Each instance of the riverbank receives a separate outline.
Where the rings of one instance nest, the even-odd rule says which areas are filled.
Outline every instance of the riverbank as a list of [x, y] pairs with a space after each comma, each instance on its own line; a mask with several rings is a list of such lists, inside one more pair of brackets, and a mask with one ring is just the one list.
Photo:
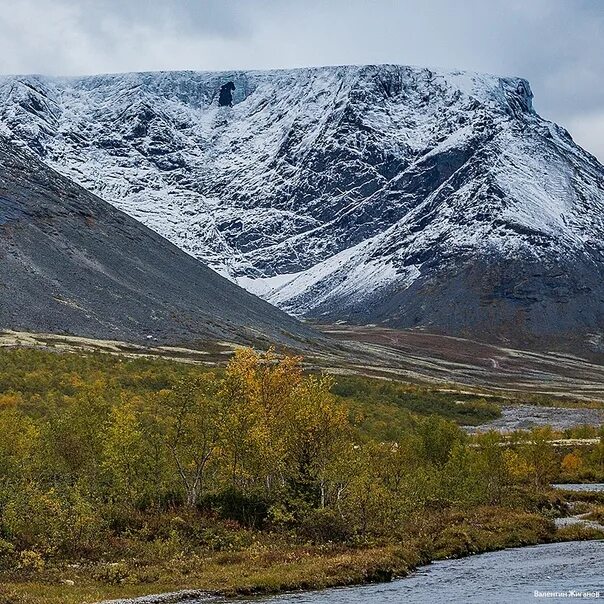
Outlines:
[[[277, 539], [272, 545], [266, 542], [238, 551], [222, 552], [199, 556], [177, 556], [163, 562], [158, 560], [147, 563], [137, 559], [109, 564], [70, 564], [31, 571], [28, 577], [18, 577], [5, 572], [1, 579], [0, 604], [79, 604], [193, 590], [189, 595], [224, 596], [228, 597], [269, 594], [295, 590], [309, 590], [386, 581], [405, 576], [414, 569], [431, 561], [460, 557], [507, 548], [559, 541], [604, 538], [604, 532], [575, 525], [556, 530], [553, 522], [538, 514], [520, 512], [504, 508], [484, 507], [470, 512], [450, 512], [433, 519], [422, 528], [423, 535], [414, 536], [404, 543], [363, 544], [356, 547], [331, 544], [318, 546], [286, 544]], [[149, 602], [169, 602], [165, 595]], [[185, 594], [176, 597], [182, 601]]]
[[[554, 591], [567, 599], [594, 599], [602, 596], [602, 581], [601, 570], [604, 565], [604, 540], [590, 540], [553, 543], [495, 551], [460, 559], [442, 560], [419, 568], [409, 576], [389, 583], [377, 583], [345, 588], [338, 588], [300, 593], [291, 592], [274, 596], [263, 596], [253, 599], [256, 604], [357, 604], [389, 604], [407, 602], [415, 604], [465, 604], [478, 601], [493, 604], [525, 603], [534, 600], [536, 591], [543, 597]], [[190, 604], [201, 604], [203, 600], [193, 600]]]

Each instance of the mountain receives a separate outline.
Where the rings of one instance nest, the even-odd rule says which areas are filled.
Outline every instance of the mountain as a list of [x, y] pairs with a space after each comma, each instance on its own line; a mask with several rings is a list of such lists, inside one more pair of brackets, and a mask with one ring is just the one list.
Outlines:
[[426, 330], [525, 347], [601, 350], [604, 327], [604, 167], [575, 144], [565, 130], [541, 118], [533, 109], [530, 85], [522, 79], [390, 65], [215, 73], [193, 72], [143, 73], [66, 78], [36, 76], [6, 77], [0, 80], [0, 118], [12, 140], [33, 150], [47, 163], [139, 220], [234, 281], [294, 314], [327, 322], [340, 320]]
[[301, 347], [316, 334], [299, 322], [219, 275], [154, 232], [49, 168], [30, 153], [16, 149], [0, 136], [0, 329], [67, 333], [96, 338], [174, 343], [221, 339], [247, 343], [274, 342]]

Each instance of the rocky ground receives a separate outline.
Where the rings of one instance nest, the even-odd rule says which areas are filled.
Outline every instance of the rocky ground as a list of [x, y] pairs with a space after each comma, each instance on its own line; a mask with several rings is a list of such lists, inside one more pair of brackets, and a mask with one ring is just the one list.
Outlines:
[[482, 432], [490, 430], [496, 430], [500, 432], [511, 432], [517, 430], [530, 429], [539, 426], [549, 426], [558, 431], [583, 425], [590, 425], [599, 426], [604, 424], [604, 410], [591, 408], [546, 407], [535, 405], [516, 404], [502, 407], [502, 414], [500, 418], [478, 426], [469, 428], [469, 432]]
[[569, 401], [604, 401], [604, 366], [599, 358], [590, 359], [556, 352], [536, 352], [486, 344], [474, 340], [450, 337], [418, 330], [398, 330], [375, 326], [339, 325], [317, 326], [325, 333], [340, 342], [339, 355], [324, 355], [323, 363], [337, 365], [343, 370], [363, 372], [372, 375], [417, 381], [421, 381], [460, 385], [485, 389], [493, 393], [507, 392], [527, 395], [527, 404], [532, 397], [553, 398], [563, 401], [562, 406], [568, 406]]

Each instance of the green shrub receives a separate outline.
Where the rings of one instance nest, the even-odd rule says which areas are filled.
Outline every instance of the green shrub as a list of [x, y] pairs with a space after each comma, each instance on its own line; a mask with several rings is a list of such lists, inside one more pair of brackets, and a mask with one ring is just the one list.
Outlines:
[[24, 550], [20, 552], [18, 560], [18, 568], [25, 573], [30, 574], [37, 573], [43, 570], [45, 566], [44, 558], [37, 552], [33, 550]]
[[110, 563], [103, 566], [95, 572], [95, 579], [103, 583], [111, 585], [119, 585], [124, 583], [130, 578], [130, 571], [124, 563]]
[[345, 521], [335, 510], [328, 508], [321, 509], [311, 509], [300, 521], [296, 530], [303, 538], [316, 543], [337, 542], [345, 542], [350, 540], [354, 534], [350, 523]]
[[238, 522], [245, 527], [259, 529], [264, 526], [268, 518], [268, 514], [270, 507], [270, 502], [262, 493], [245, 493], [237, 489], [232, 488], [228, 488], [214, 495], [208, 496], [202, 503], [200, 507], [216, 511], [221, 518]]
[[0, 570], [11, 569], [17, 565], [17, 558], [15, 548], [12, 543], [0, 538]]

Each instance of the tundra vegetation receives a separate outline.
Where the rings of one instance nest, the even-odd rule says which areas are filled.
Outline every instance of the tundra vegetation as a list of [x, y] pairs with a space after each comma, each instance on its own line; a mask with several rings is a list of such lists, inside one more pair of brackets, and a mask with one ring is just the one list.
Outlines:
[[[300, 358], [240, 349], [222, 370], [157, 359], [131, 359], [103, 354], [64, 354], [23, 349], [0, 352], [0, 602], [77, 602], [193, 587], [229, 594], [247, 594], [387, 579], [432, 559], [558, 539], [603, 536], [597, 532], [572, 528], [556, 532], [551, 518], [567, 513], [566, 494], [549, 490], [549, 482], [604, 479], [604, 431], [588, 427], [562, 435], [543, 428], [506, 437], [493, 433], [470, 437], [455, 423], [476, 423], [499, 413], [497, 405], [472, 395], [461, 405], [454, 402], [461, 396], [423, 387], [354, 377], [339, 378], [303, 371]], [[570, 450], [553, 446], [549, 441], [564, 436], [595, 438], [595, 445]], [[597, 518], [604, 499], [588, 493], [585, 504]]]

